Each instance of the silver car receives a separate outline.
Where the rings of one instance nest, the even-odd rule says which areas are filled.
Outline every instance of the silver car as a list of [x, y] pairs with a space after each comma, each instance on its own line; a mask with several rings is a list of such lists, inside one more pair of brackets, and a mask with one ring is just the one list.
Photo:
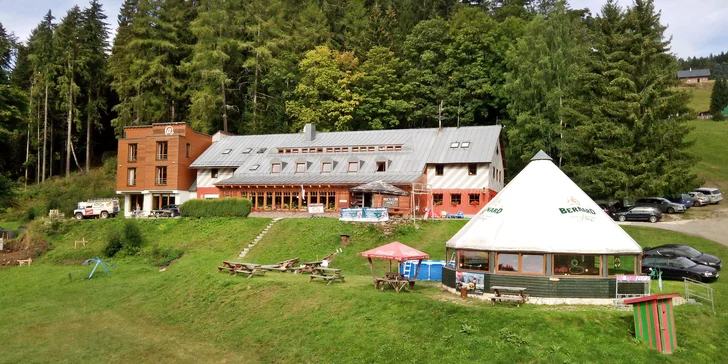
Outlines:
[[702, 193], [709, 199], [710, 203], [715, 204], [719, 203], [723, 199], [722, 194], [719, 189], [716, 188], [702, 187], [700, 188], [695, 189], [695, 192], [700, 192]]
[[692, 191], [694, 192], [688, 192], [688, 194], [691, 198], [693, 201], [694, 206], [704, 206], [710, 203], [709, 197], [705, 196], [702, 192], [698, 192]]

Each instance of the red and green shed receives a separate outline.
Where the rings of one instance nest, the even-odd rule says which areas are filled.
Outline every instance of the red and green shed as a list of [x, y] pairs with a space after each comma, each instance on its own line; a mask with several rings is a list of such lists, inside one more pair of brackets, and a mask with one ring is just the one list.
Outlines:
[[634, 298], [625, 300], [624, 304], [633, 304], [635, 325], [635, 337], [640, 340], [645, 342], [659, 351], [667, 354], [671, 354], [677, 346], [676, 341], [673, 306], [672, 299], [680, 295], [676, 293], [668, 293]]

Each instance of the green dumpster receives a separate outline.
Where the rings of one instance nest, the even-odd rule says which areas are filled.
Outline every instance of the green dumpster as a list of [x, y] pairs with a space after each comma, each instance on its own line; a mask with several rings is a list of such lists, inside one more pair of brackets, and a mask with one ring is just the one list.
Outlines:
[[635, 337], [640, 340], [647, 343], [661, 352], [667, 354], [672, 354], [676, 346], [676, 340], [672, 299], [680, 295], [676, 293], [668, 293], [635, 298], [625, 300], [624, 303], [633, 305], [635, 326]]

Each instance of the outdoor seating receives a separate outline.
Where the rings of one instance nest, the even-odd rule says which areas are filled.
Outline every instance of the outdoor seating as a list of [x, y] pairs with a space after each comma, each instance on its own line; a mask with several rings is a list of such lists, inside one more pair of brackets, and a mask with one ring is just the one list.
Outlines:
[[230, 261], [224, 261], [222, 266], [218, 266], [218, 272], [225, 270], [229, 271], [229, 275], [243, 274], [247, 274], [249, 279], [254, 275], [265, 275], [266, 270], [262, 265], [254, 263], [246, 263]]
[[494, 295], [491, 299], [493, 303], [498, 302], [503, 302], [508, 301], [515, 302], [526, 303], [528, 296], [524, 293], [527, 288], [523, 287], [494, 286], [491, 286], [490, 289]]
[[345, 276], [341, 275], [341, 269], [333, 268], [315, 267], [317, 268], [313, 268], [312, 272], [309, 279], [310, 283], [313, 279], [320, 278], [326, 281], [328, 281], [327, 285], [330, 285], [333, 281], [338, 280], [344, 283]]
[[[399, 265], [407, 261], [418, 261], [417, 268], [414, 277], [418, 275], [421, 262], [424, 259], [429, 259], [429, 255], [398, 242], [394, 242], [360, 253], [361, 256], [368, 258], [369, 263], [375, 288], [383, 290], [388, 286], [393, 288], [399, 293], [402, 289], [413, 290], [416, 280], [408, 278], [392, 269], [392, 261], [397, 261]], [[373, 258], [389, 260], [390, 262], [389, 272], [386, 272], [383, 278], [377, 277], [374, 271], [374, 267], [372, 261]]]
[[397, 272], [387, 272], [384, 277], [380, 279], [378, 277], [375, 281], [375, 285], [377, 289], [384, 290], [388, 286], [392, 288], [397, 292], [399, 292], [403, 289], [410, 291], [412, 290], [415, 284], [415, 280], [406, 278], [405, 276]]
[[269, 265], [263, 265], [262, 268], [268, 270], [276, 270], [281, 272], [285, 272], [289, 270], [294, 270], [295, 273], [295, 270], [294, 265], [298, 263], [299, 259], [300, 258], [292, 258], [294, 259], [290, 259], [273, 264]]
[[315, 268], [321, 267], [322, 261], [314, 261], [312, 262], [304, 262], [296, 269], [290, 269], [295, 273], [312, 273]]

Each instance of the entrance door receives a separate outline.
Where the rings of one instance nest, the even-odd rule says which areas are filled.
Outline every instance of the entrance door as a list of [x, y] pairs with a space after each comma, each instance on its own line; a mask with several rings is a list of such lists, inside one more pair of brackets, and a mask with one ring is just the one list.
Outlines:
[[374, 207], [373, 204], [373, 194], [371, 193], [364, 193], [363, 202], [363, 207]]

